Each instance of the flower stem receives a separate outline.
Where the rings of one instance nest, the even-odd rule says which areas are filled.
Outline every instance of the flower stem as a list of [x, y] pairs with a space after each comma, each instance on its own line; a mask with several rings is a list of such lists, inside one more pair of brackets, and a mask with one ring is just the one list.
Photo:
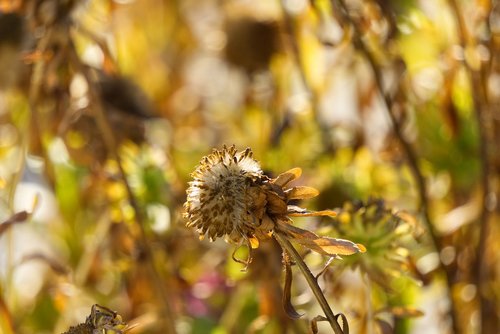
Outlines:
[[308, 267], [302, 258], [294, 247], [287, 238], [283, 236], [278, 233], [274, 233], [274, 237], [278, 242], [282, 248], [284, 250], [289, 254], [298, 266], [301, 271], [319, 303], [323, 311], [335, 334], [343, 334], [343, 331], [337, 321], [335, 316], [328, 303], [321, 289], [318, 284], [317, 279], [313, 275]]

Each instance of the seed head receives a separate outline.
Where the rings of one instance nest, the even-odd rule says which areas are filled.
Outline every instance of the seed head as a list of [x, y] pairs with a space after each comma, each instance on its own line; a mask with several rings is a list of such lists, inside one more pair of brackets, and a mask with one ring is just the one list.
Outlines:
[[202, 239], [207, 233], [211, 241], [224, 236], [231, 241], [237, 242], [243, 238], [252, 238], [256, 233], [259, 226], [256, 214], [259, 205], [266, 199], [259, 186], [265, 177], [258, 162], [252, 158], [253, 153], [250, 148], [238, 153], [233, 145], [229, 149], [225, 146], [220, 150], [214, 149], [212, 153], [202, 159], [199, 165], [192, 174], [193, 180], [189, 184], [184, 214], [188, 221], [187, 226], [196, 228]]

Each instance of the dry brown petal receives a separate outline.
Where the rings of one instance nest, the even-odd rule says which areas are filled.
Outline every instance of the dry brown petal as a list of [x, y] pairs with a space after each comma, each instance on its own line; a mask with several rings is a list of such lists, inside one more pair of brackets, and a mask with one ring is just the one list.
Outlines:
[[291, 217], [303, 217], [324, 216], [336, 216], [337, 214], [336, 212], [332, 210], [310, 211], [306, 209], [296, 206], [292, 205], [288, 205], [287, 211], [287, 215]]
[[353, 242], [348, 240], [325, 237], [321, 237], [312, 232], [302, 229], [282, 221], [278, 221], [277, 223], [279, 231], [283, 233], [293, 241], [296, 242], [309, 249], [324, 255], [334, 256], [337, 255], [350, 255], [361, 252], [365, 252], [366, 248], [362, 245]]
[[302, 172], [301, 168], [296, 167], [298, 168], [293, 168], [279, 175], [274, 179], [271, 182], [276, 185], [282, 187], [286, 185], [290, 182], [297, 179], [301, 176]]
[[337, 255], [350, 255], [362, 252], [358, 244], [352, 242], [348, 240], [325, 237], [320, 237], [316, 239], [295, 239], [293, 240], [305, 247], [324, 255], [334, 256]]
[[287, 213], [287, 205], [284, 198], [283, 198], [276, 193], [272, 191], [269, 191], [266, 193], [267, 197], [267, 212], [272, 215], [286, 215]]
[[319, 191], [316, 189], [311, 187], [303, 186], [296, 186], [285, 191], [287, 200], [298, 199], [306, 199], [315, 197], [319, 195]]

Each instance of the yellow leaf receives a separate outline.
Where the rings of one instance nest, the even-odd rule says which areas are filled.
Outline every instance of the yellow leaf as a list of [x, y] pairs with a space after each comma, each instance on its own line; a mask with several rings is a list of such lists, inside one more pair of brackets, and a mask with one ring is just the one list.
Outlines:
[[281, 187], [285, 186], [285, 185], [294, 180], [299, 178], [302, 172], [301, 168], [296, 167], [298, 168], [293, 168], [279, 175], [274, 179], [273, 178], [272, 183], [277, 185]]

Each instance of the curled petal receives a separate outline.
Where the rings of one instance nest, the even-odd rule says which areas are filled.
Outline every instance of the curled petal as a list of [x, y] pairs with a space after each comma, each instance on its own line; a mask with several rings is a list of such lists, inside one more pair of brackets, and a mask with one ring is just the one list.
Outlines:
[[340, 314], [335, 315], [335, 319], [337, 322], [338, 324], [338, 318], [340, 317], [342, 320], [342, 333], [345, 334], [349, 334], [349, 327], [348, 322], [346, 316], [342, 313], [338, 313]]
[[297, 167], [298, 168], [293, 168], [279, 175], [274, 179], [271, 182], [281, 187], [285, 186], [285, 185], [294, 180], [299, 178], [301, 175], [302, 171], [301, 169]]

